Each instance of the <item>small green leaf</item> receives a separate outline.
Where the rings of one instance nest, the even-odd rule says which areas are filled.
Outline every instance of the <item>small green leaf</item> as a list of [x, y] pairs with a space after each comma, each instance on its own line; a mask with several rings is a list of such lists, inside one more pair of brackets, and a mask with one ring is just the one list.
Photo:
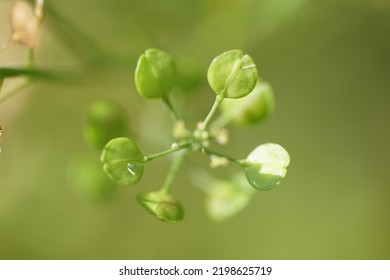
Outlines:
[[215, 58], [209, 66], [207, 77], [210, 85], [217, 95], [219, 95], [224, 98], [240, 98], [250, 93], [255, 87], [257, 80], [257, 73], [256, 66], [252, 59], [249, 55], [243, 54], [241, 50], [232, 50], [223, 53]]
[[126, 185], [131, 185], [137, 183], [142, 177], [144, 169], [144, 162], [143, 164], [144, 157], [140, 149], [136, 143], [132, 140], [127, 138], [121, 137], [112, 140], [105, 146], [101, 155], [101, 160], [103, 163], [103, 169], [110, 179], [119, 184]]
[[285, 176], [287, 171], [286, 169], [289, 164], [290, 160], [289, 154], [287, 152], [284, 148], [277, 144], [268, 143], [259, 146], [252, 151], [249, 155], [246, 160], [248, 165], [245, 169], [245, 174], [249, 183], [255, 188], [259, 190], [269, 190], [273, 188], [280, 183]]
[[135, 73], [135, 82], [138, 93], [147, 98], [167, 98], [168, 96], [175, 86], [177, 77], [176, 70], [173, 60], [167, 53], [156, 49], [148, 49], [139, 58]]
[[271, 87], [268, 83], [264, 82], [258, 82], [255, 88], [251, 93], [244, 97], [240, 99], [227, 99], [222, 102], [221, 107], [221, 112], [223, 117], [232, 122], [238, 125], [250, 125], [261, 121], [271, 114], [274, 109], [274, 99], [273, 92]]
[[151, 192], [140, 194], [136, 197], [137, 201], [146, 211], [160, 220], [169, 223], [178, 223], [182, 221], [184, 217], [184, 212], [183, 208], [181, 204], [177, 199], [170, 195], [160, 191]]
[[243, 176], [235, 175], [229, 180], [219, 180], [214, 182], [209, 188], [207, 192], [206, 203], [206, 210], [208, 214], [211, 219], [217, 222], [221, 222], [226, 220], [234, 216], [243, 210], [248, 204], [254, 192], [253, 188], [250, 187], [248, 183]]
[[128, 120], [126, 112], [124, 108], [118, 104], [112, 101], [103, 100], [95, 103], [91, 105], [88, 109], [87, 114], [87, 119], [84, 134], [86, 142], [90, 144], [93, 147], [100, 150], [108, 143], [108, 141], [114, 138], [126, 136], [129, 134], [128, 127]]
[[110, 180], [106, 176], [100, 166], [98, 159], [91, 156], [79, 154], [72, 159], [69, 165], [68, 172], [68, 181], [72, 188], [76, 192], [86, 199], [93, 201], [100, 202], [106, 201], [111, 198], [116, 188], [115, 184]]

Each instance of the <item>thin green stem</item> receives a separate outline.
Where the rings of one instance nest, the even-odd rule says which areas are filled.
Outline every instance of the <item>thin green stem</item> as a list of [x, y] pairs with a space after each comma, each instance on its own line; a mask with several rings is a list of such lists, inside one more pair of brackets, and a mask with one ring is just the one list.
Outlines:
[[229, 156], [222, 154], [218, 152], [216, 152], [207, 148], [203, 147], [202, 149], [206, 154], [216, 156], [223, 158], [225, 158], [231, 162], [241, 166], [242, 167], [246, 167], [247, 165], [247, 163], [245, 159], [239, 160]]
[[34, 67], [35, 59], [35, 50], [34, 48], [30, 48], [28, 49], [27, 58], [27, 62], [26, 66], [27, 68], [32, 69]]
[[217, 95], [214, 103], [211, 110], [210, 111], [206, 118], [203, 122], [202, 125], [202, 129], [206, 129], [213, 116], [224, 99], [224, 98], [219, 95]]
[[175, 152], [188, 148], [193, 144], [189, 142], [185, 142], [187, 143], [177, 144], [172, 146], [172, 148], [158, 153], [147, 156], [144, 157], [144, 163], [146, 163], [157, 158], [159, 158]]
[[178, 122], [179, 120], [178, 116], [172, 105], [171, 101], [170, 101], [169, 97], [165, 97], [162, 99], [164, 103], [168, 109], [174, 121], [174, 122]]
[[17, 93], [31, 84], [31, 80], [29, 79], [26, 80], [20, 83], [16, 86], [12, 88], [8, 91], [0, 95], [0, 103], [4, 102], [7, 99]]
[[172, 183], [174, 178], [178, 171], [180, 166], [181, 165], [186, 154], [186, 151], [180, 151], [175, 158], [172, 163], [168, 174], [164, 183], [160, 191], [165, 193], [167, 194]]

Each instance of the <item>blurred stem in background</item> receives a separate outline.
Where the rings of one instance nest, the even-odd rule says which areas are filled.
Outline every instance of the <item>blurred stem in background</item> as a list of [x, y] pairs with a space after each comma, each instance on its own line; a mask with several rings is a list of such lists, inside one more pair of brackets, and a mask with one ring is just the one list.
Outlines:
[[169, 192], [170, 187], [183, 161], [186, 154], [186, 153], [185, 149], [184, 151], [181, 151], [176, 154], [171, 165], [171, 167], [164, 183], [160, 191], [165, 193], [168, 194]]

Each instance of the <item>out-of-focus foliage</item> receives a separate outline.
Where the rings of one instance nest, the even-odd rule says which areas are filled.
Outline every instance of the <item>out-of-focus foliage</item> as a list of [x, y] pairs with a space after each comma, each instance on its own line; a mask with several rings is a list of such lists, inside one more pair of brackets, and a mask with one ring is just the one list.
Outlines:
[[99, 151], [113, 138], [124, 137], [129, 135], [128, 118], [125, 108], [114, 102], [107, 100], [99, 100], [90, 105], [86, 113], [87, 114], [84, 132], [84, 138], [89, 145]]
[[221, 122], [231, 123], [231, 122], [240, 126], [246, 126], [258, 123], [265, 119], [273, 112], [274, 108], [274, 97], [271, 86], [267, 83], [258, 81], [257, 85], [250, 94], [239, 100], [231, 99], [224, 100], [224, 101], [221, 105], [221, 112], [222, 116], [220, 118]]

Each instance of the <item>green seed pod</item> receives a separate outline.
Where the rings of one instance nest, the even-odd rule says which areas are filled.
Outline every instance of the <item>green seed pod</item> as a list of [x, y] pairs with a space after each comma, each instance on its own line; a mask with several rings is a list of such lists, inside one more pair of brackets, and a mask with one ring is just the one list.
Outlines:
[[128, 127], [128, 120], [126, 112], [124, 108], [115, 102], [106, 100], [102, 100], [94, 103], [88, 108], [87, 114], [87, 118], [85, 127], [84, 132], [84, 137], [86, 142], [93, 147], [100, 150], [108, 143], [108, 141], [114, 138], [127, 136], [129, 134]]
[[175, 86], [177, 78], [176, 68], [172, 58], [165, 52], [155, 49], [148, 49], [139, 58], [135, 73], [135, 83], [137, 90], [140, 95], [150, 99], [161, 98], [167, 98], [168, 96]]
[[137, 144], [133, 140], [126, 138], [123, 137], [114, 139], [107, 143], [102, 152], [101, 156], [101, 160], [103, 163], [103, 169], [109, 178], [115, 182], [119, 184], [126, 185], [131, 185], [137, 183], [142, 177], [144, 169], [144, 164], [143, 162], [144, 158], [143, 154]]
[[84, 155], [76, 155], [70, 162], [68, 170], [68, 182], [75, 192], [84, 198], [92, 201], [101, 202], [109, 200], [113, 195], [116, 188], [115, 184], [110, 180], [107, 177], [102, 170], [98, 160], [92, 156]]
[[207, 77], [210, 85], [216, 94], [224, 98], [240, 98], [245, 96], [253, 90], [256, 84], [258, 75], [257, 74], [256, 66], [251, 57], [245, 54], [245, 56], [241, 50], [232, 50], [223, 53], [215, 58], [210, 65], [208, 70]]
[[259, 82], [251, 93], [244, 97], [240, 99], [227, 99], [223, 101], [220, 108], [223, 118], [230, 122], [230, 121], [237, 125], [243, 126], [247, 125], [251, 125], [261, 121], [268, 117], [272, 113], [274, 109], [274, 99], [273, 92], [271, 87], [268, 83], [264, 82]]
[[290, 160], [289, 154], [287, 152], [284, 148], [277, 144], [268, 143], [259, 146], [252, 151], [248, 156], [246, 160], [248, 165], [245, 169], [245, 174], [248, 181], [255, 189], [265, 191], [269, 190], [273, 188], [280, 183], [282, 179], [286, 176], [287, 171], [286, 169], [289, 164]]
[[163, 192], [158, 191], [156, 192], [151, 192], [140, 194], [136, 197], [137, 201], [146, 211], [160, 220], [169, 223], [178, 223], [182, 221], [184, 217], [184, 212], [183, 208], [181, 204], [177, 199], [170, 195]]

